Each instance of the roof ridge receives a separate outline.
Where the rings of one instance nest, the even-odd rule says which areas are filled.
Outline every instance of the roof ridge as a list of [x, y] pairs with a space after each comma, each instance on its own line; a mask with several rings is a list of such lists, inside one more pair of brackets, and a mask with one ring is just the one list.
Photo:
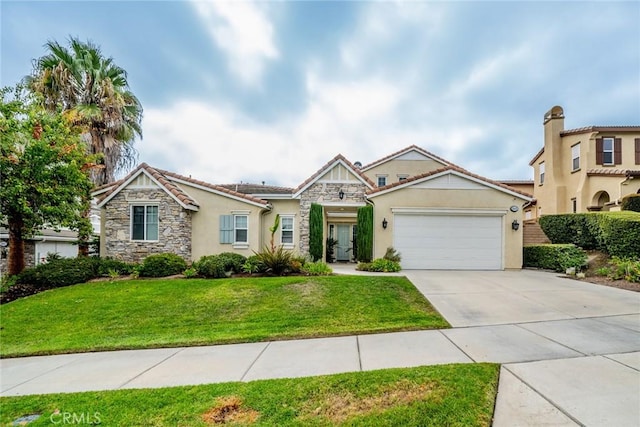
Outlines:
[[367, 176], [362, 173], [362, 171], [349, 161], [346, 157], [341, 154], [336, 155], [336, 156], [326, 163], [312, 175], [297, 187], [293, 191], [294, 194], [298, 192], [316, 179], [333, 164], [338, 161], [342, 161], [363, 180], [372, 187], [375, 187], [375, 185]]
[[429, 151], [415, 144], [406, 147], [365, 165], [361, 168], [364, 170], [372, 167], [376, 165], [392, 159], [411, 150], [416, 150], [421, 152], [429, 157], [431, 157], [446, 164], [454, 164], [449, 161], [441, 157], [436, 155]]

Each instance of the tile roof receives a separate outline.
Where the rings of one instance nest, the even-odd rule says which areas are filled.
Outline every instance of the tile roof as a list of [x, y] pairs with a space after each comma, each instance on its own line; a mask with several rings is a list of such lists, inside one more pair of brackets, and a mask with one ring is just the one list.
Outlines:
[[383, 163], [409, 151], [416, 150], [429, 157], [431, 157], [447, 165], [452, 163], [424, 149], [414, 144], [393, 153], [375, 161], [363, 166], [361, 169], [364, 170], [368, 169], [376, 165]]
[[497, 182], [508, 185], [531, 185], [535, 184], [533, 180], [498, 180]]
[[122, 186], [143, 170], [155, 179], [163, 188], [166, 191], [177, 199], [185, 208], [192, 209], [196, 209], [199, 207], [198, 203], [175, 183], [176, 180], [189, 184], [193, 184], [231, 196], [266, 206], [267, 201], [223, 187], [160, 169], [154, 168], [143, 162], [123, 179], [107, 185], [99, 187], [98, 189], [103, 189], [111, 186], [110, 190], [100, 196], [98, 200], [99, 204], [103, 202], [108, 198], [121, 189]]
[[335, 162], [340, 161], [344, 162], [349, 168], [371, 187], [375, 187], [375, 184], [367, 177], [356, 167], [341, 154], [339, 154], [332, 159], [323, 166], [315, 173], [306, 180], [295, 189], [294, 190], [294, 194], [297, 193], [316, 180], [334, 164]]
[[587, 175], [590, 176], [640, 176], [640, 170], [619, 169], [607, 168], [601, 168], [599, 169], [591, 169], [587, 170]]
[[523, 196], [527, 198], [531, 198], [531, 195], [496, 181], [472, 173], [461, 167], [453, 165], [449, 165], [429, 172], [413, 176], [401, 181], [392, 183], [382, 187], [378, 187], [371, 190], [367, 191], [367, 195], [369, 195], [388, 190], [401, 186], [404, 186], [409, 183], [442, 173], [448, 171], [455, 171], [501, 188]]
[[560, 134], [562, 136], [566, 135], [583, 133], [590, 132], [640, 132], [640, 125], [633, 125], [617, 126], [589, 126], [571, 129], [561, 131]]
[[262, 184], [240, 183], [238, 184], [219, 184], [219, 186], [245, 194], [292, 194], [294, 189], [293, 188], [276, 186]]

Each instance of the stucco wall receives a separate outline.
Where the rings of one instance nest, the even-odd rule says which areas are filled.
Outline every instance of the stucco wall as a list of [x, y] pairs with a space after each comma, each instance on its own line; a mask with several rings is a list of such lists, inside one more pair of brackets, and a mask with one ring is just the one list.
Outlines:
[[[483, 190], [433, 189], [421, 189], [408, 187], [372, 198], [374, 205], [374, 258], [382, 257], [389, 246], [393, 246], [394, 215], [391, 208], [429, 208], [476, 209], [498, 210], [504, 211], [503, 222], [504, 253], [503, 265], [505, 269], [520, 269], [522, 265], [522, 226], [517, 232], [511, 229], [512, 220], [517, 220], [522, 224], [522, 213], [521, 208], [524, 201], [518, 197], [512, 196], [490, 188]], [[520, 210], [514, 213], [508, 209], [513, 205], [519, 206]], [[387, 229], [383, 229], [382, 222], [385, 217], [388, 222]]]
[[387, 184], [391, 184], [399, 181], [398, 175], [408, 175], [409, 177], [429, 172], [444, 167], [441, 163], [435, 161], [430, 159], [420, 160], [402, 160], [394, 159], [364, 171], [364, 174], [377, 185], [377, 175], [387, 175]]
[[[262, 245], [269, 245], [271, 237], [271, 233], [269, 229], [273, 224], [275, 219], [276, 214], [285, 215], [292, 215], [294, 222], [294, 232], [293, 234], [294, 240], [292, 245], [285, 245], [284, 247], [298, 252], [299, 248], [300, 240], [301, 223], [300, 216], [300, 201], [296, 199], [291, 199], [287, 200], [269, 200], [272, 206], [272, 210], [264, 214], [263, 221], [261, 241], [263, 242]], [[281, 245], [282, 226], [281, 224], [274, 237], [274, 241], [276, 245]]]
[[[183, 209], [178, 203], [160, 188], [134, 189], [125, 188], [113, 197], [104, 207], [104, 223], [101, 232], [101, 245], [104, 251], [102, 255], [109, 256], [127, 261], [139, 262], [149, 255], [159, 253], [174, 253], [189, 261], [191, 257], [191, 212]], [[159, 237], [158, 241], [131, 241], [131, 205], [144, 203], [158, 204]]]

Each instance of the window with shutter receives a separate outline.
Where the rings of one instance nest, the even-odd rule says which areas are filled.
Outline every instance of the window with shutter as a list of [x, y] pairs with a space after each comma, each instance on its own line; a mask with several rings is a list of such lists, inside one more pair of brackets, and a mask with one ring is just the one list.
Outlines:
[[614, 165], [614, 138], [610, 137], [605, 137], [601, 139], [603, 143], [602, 148], [602, 165]]
[[229, 244], [233, 243], [233, 236], [234, 232], [233, 217], [232, 215], [220, 215], [220, 244]]

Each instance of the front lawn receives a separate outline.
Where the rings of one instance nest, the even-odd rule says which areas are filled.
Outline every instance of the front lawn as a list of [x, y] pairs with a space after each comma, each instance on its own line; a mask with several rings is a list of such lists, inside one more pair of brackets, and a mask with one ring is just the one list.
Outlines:
[[37, 414], [41, 417], [29, 425], [34, 427], [63, 423], [66, 416], [69, 424], [98, 424], [112, 426], [198, 426], [228, 423], [282, 426], [287, 425], [376, 425], [399, 426], [409, 425], [432, 426], [490, 426], [498, 384], [499, 364], [459, 364], [351, 373], [317, 377], [255, 381], [247, 383], [227, 383], [185, 387], [44, 395], [0, 398], [2, 409], [0, 420], [3, 425], [11, 425], [14, 420], [27, 415]]
[[0, 329], [1, 357], [108, 350], [232, 343], [425, 329], [446, 328], [448, 324], [409, 281], [404, 277], [331, 276], [327, 277], [297, 277], [218, 279], [155, 279], [89, 283], [51, 290], [6, 304], [1, 307]]

